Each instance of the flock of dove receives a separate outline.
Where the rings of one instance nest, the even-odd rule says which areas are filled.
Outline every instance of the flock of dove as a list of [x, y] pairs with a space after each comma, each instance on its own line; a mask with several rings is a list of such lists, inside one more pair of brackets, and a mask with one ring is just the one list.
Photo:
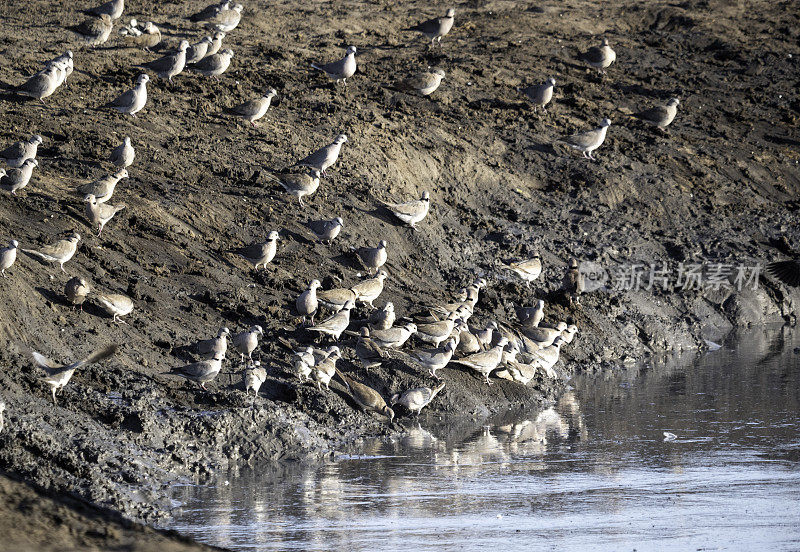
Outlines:
[[[469, 324], [486, 279], [479, 278], [460, 291], [452, 303], [430, 307], [425, 315], [401, 324], [390, 301], [378, 310], [373, 303], [381, 296], [388, 274], [382, 268], [389, 254], [387, 241], [380, 241], [376, 246], [354, 249], [355, 256], [371, 275], [350, 288], [322, 290], [316, 278], [296, 300], [296, 315], [303, 320], [297, 335], [318, 334], [317, 343], [293, 351], [291, 362], [301, 382], [313, 381], [320, 390], [338, 374], [352, 398], [363, 410], [377, 412], [392, 421], [397, 403], [416, 415], [437, 396], [445, 384], [411, 389], [392, 395], [388, 402], [381, 393], [337, 369], [337, 362], [343, 355], [343, 336], [356, 336], [354, 355], [366, 371], [394, 358], [420, 367], [439, 382], [438, 371], [451, 364], [474, 370], [489, 386], [492, 375], [526, 385], [538, 373], [554, 379], [561, 346], [571, 343], [578, 328], [563, 321], [548, 326], [543, 324], [545, 304], [541, 300], [533, 307], [519, 308], [517, 326], [493, 322], [479, 327]], [[208, 7], [189, 18], [214, 32], [195, 43], [182, 40], [177, 50], [139, 67], [169, 82], [188, 69], [218, 80], [229, 67], [235, 52], [221, 44], [242, 18], [243, 6], [226, 0]], [[171, 372], [198, 383], [203, 389], [219, 375], [230, 341], [245, 366], [245, 391], [257, 393], [267, 377], [266, 367], [252, 357], [264, 333], [259, 325], [233, 335], [227, 327], [196, 345], [200, 360]], [[136, 153], [129, 137], [108, 155], [117, 172], [80, 186], [75, 192], [83, 198], [85, 217], [98, 234], [126, 205], [111, 203], [115, 188], [135, 161]], [[299, 201], [315, 193], [323, 176], [337, 161], [348, 137], [342, 133], [332, 142], [300, 160], [284, 172], [268, 176]], [[38, 163], [35, 157], [43, 137], [35, 135], [0, 152], [9, 170], [0, 169], [0, 187], [14, 195], [27, 186]], [[43, 101], [67, 81], [74, 68], [74, 54], [70, 51], [53, 59], [13, 91]], [[74, 233], [50, 245], [23, 250], [13, 238], [0, 252], [0, 273], [4, 277], [16, 262], [18, 249], [63, 268], [76, 254], [81, 235]], [[113, 0], [86, 12], [92, 17], [70, 29], [91, 48], [106, 43], [124, 10], [124, 0]], [[85, 278], [73, 277], [65, 284], [64, 295], [73, 306], [80, 307], [92, 292], [100, 306], [119, 324], [134, 310], [134, 302], [126, 295], [93, 292]], [[113, 355], [117, 346], [110, 345], [74, 363], [60, 364], [25, 346], [35, 363], [43, 369], [55, 404], [57, 391], [67, 385], [75, 370]], [[149, 75], [145, 71], [137, 77], [134, 86], [103, 106], [133, 117], [147, 105]], [[426, 190], [418, 200], [381, 204], [401, 222], [415, 231], [428, 215], [432, 195]], [[149, 51], [163, 41], [161, 32], [153, 22], [140, 23], [133, 19], [118, 32], [125, 43]], [[395, 83], [396, 90], [430, 97], [441, 84], [446, 72], [438, 68], [430, 68]], [[341, 59], [325, 63], [314, 63], [310, 66], [343, 86], [357, 73], [356, 46], [349, 46]], [[588, 159], [604, 142], [611, 120], [605, 119], [593, 130], [561, 138], [557, 142], [578, 150]], [[279, 231], [271, 231], [266, 240], [236, 251], [256, 270], [266, 267], [278, 253]], [[445, 15], [407, 28], [429, 39], [431, 48], [438, 47], [455, 23], [455, 9], [448, 9]], [[276, 92], [271, 87], [260, 97], [233, 108], [230, 113], [253, 125], [265, 115]], [[580, 59], [604, 74], [617, 56], [605, 38], [600, 45], [580, 54]], [[663, 130], [674, 120], [679, 99], [673, 98], [666, 104], [634, 115]], [[340, 216], [327, 220], [308, 221], [308, 229], [320, 242], [333, 242], [345, 223]], [[505, 265], [529, 286], [543, 272], [539, 255]], [[553, 78], [522, 90], [537, 109], [546, 110], [557, 82]], [[571, 299], [581, 293], [584, 284], [577, 261], [573, 259], [565, 274], [563, 287]], [[350, 331], [352, 310], [360, 303], [370, 312], [359, 332]], [[400, 350], [413, 339], [430, 347], [405, 352]], [[0, 429], [5, 405], [0, 401]], [[322, 348], [322, 338], [335, 343]], [[324, 311], [327, 317], [315, 323]]]

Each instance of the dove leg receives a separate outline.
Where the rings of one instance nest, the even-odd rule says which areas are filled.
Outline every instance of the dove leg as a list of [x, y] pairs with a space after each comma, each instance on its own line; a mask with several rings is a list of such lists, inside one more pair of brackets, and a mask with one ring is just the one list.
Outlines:
[[56, 399], [56, 395], [55, 397], [56, 391], [56, 387], [52, 385], [51, 389], [54, 406], [55, 405], [57, 404]]

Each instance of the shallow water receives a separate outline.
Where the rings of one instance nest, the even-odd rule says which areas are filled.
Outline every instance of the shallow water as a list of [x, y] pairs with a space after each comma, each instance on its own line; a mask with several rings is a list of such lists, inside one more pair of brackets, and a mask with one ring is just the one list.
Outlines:
[[[392, 442], [370, 442], [361, 450], [322, 466], [269, 466], [255, 472], [231, 474], [209, 486], [176, 486], [173, 497], [184, 504], [169, 527], [208, 543], [237, 550], [489, 550], [494, 547], [506, 550], [800, 550], [800, 356], [792, 352], [800, 343], [800, 333], [782, 329], [741, 334], [717, 351], [656, 359], [644, 366], [574, 379], [571, 390], [550, 410], [494, 420], [485, 426], [464, 419], [443, 425], [411, 424], [408, 437]], [[664, 431], [676, 436], [665, 440]]]

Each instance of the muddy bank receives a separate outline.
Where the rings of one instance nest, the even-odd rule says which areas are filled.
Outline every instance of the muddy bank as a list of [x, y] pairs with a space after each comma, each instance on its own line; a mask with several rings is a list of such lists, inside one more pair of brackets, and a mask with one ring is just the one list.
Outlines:
[[[558, 289], [569, 257], [596, 262], [609, 270], [632, 264], [724, 263], [749, 265], [787, 254], [798, 246], [798, 15], [781, 4], [757, 3], [745, 11], [716, 1], [680, 4], [470, 2], [458, 7], [457, 26], [434, 52], [400, 28], [437, 12], [423, 2], [249, 3], [248, 4], [242, 24], [225, 39], [237, 56], [220, 82], [189, 74], [150, 83], [150, 103], [136, 120], [96, 108], [133, 84], [138, 64], [156, 55], [116, 45], [82, 50], [62, 26], [82, 18], [71, 3], [33, 2], [30, 10], [0, 6], [4, 27], [0, 73], [5, 84], [17, 84], [66, 47], [75, 49], [75, 74], [44, 105], [5, 94], [0, 99], [3, 145], [35, 132], [44, 137], [38, 170], [20, 197], [0, 194], [1, 239], [15, 238], [26, 248], [53, 242], [59, 234], [77, 229], [84, 238], [66, 273], [21, 254], [0, 288], [0, 329], [57, 359], [73, 359], [112, 341], [124, 346], [113, 359], [77, 373], [54, 408], [36, 369], [14, 347], [0, 347], [0, 392], [8, 405], [6, 430], [0, 435], [0, 468], [54, 492], [69, 492], [134, 519], [150, 521], [169, 514], [165, 488], [180, 478], [203, 477], [230, 464], [314, 458], [362, 436], [402, 432], [358, 411], [337, 384], [327, 393], [297, 382], [278, 337], [297, 344], [310, 341], [290, 312], [295, 296], [315, 277], [327, 288], [353, 285], [361, 273], [348, 251], [388, 240], [387, 287], [377, 304], [390, 300], [402, 316], [443, 301], [478, 275], [488, 279], [472, 322], [514, 321], [514, 305], [547, 301], [546, 322], [574, 321], [580, 332], [559, 366], [562, 371], [604, 369], [657, 350], [701, 347], [738, 325], [780, 321], [795, 311], [800, 295], [762, 277], [757, 290], [611, 291], [588, 294], [573, 306]], [[265, 338], [255, 354], [270, 370], [258, 400], [241, 393], [241, 368], [232, 352], [209, 392], [163, 373], [191, 360], [191, 344], [225, 326], [239, 332], [255, 323], [264, 327]], [[539, 379], [527, 388], [500, 380], [488, 390], [474, 374], [445, 368], [446, 390], [431, 407], [432, 412], [482, 417], [511, 408], [535, 408], [556, 396], [562, 384]], [[86, 223], [75, 187], [110, 172], [106, 154], [126, 136], [131, 136], [138, 155], [113, 199], [128, 206], [97, 238]], [[300, 158], [342, 132], [350, 137], [340, 157], [304, 210], [263, 176]], [[126, 325], [114, 325], [90, 297], [83, 312], [72, 310], [61, 297], [65, 281], [76, 274], [88, 279], [94, 289], [128, 294], [137, 304]], [[352, 348], [340, 366], [385, 394], [433, 382], [424, 372], [397, 359], [367, 373], [352, 362]], [[143, 2], [129, 6], [126, 17], [155, 21], [172, 42], [204, 34], [182, 17], [203, 5]], [[614, 122], [595, 163], [550, 147], [555, 136], [589, 128], [606, 115]], [[430, 100], [401, 95], [384, 87], [398, 74], [438, 65], [447, 71], [446, 81]], [[359, 71], [343, 91], [305, 68], [314, 58], [334, 59], [348, 43], [359, 47]], [[414, 233], [377, 208], [377, 199], [417, 198], [423, 189], [432, 192], [432, 212]], [[274, 228], [282, 233], [278, 254], [265, 272], [255, 273], [229, 250], [265, 237]], [[271, 85], [279, 94], [258, 129], [223, 116], [223, 109], [255, 96]], [[627, 119], [626, 114], [672, 97], [683, 100], [675, 122], [664, 135]], [[608, 36], [619, 57], [604, 79], [576, 63], [575, 55], [602, 35]], [[515, 89], [553, 75], [559, 84], [547, 115], [534, 114]], [[530, 290], [496, 265], [537, 252], [542, 254], [545, 272]], [[332, 246], [314, 243], [302, 225], [307, 218], [343, 216], [346, 228]]]

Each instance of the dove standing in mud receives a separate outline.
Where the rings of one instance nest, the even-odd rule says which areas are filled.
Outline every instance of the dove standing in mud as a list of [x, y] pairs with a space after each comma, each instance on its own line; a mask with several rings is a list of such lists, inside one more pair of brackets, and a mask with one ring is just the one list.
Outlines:
[[417, 331], [416, 335], [419, 339], [432, 344], [437, 347], [444, 341], [449, 338], [452, 333], [455, 326], [455, 321], [457, 316], [454, 312], [445, 320], [431, 323], [421, 324], [417, 324]]
[[494, 332], [498, 331], [498, 324], [494, 321], [490, 321], [485, 327], [484, 329], [474, 331], [473, 333], [478, 341], [481, 348], [484, 349], [488, 348], [492, 344]]
[[206, 358], [213, 358], [218, 356], [224, 358], [227, 351], [228, 345], [227, 339], [230, 334], [230, 330], [226, 327], [222, 327], [214, 338], [206, 339], [198, 341], [196, 347], [197, 353]]
[[123, 168], [112, 175], [108, 175], [100, 179], [82, 185], [77, 188], [77, 192], [85, 196], [90, 194], [95, 196], [97, 203], [104, 203], [111, 199], [116, 187], [120, 180], [129, 176], [127, 170]]
[[302, 197], [311, 195], [318, 189], [321, 175], [320, 171], [316, 169], [311, 169], [310, 171], [302, 173], [283, 173], [277, 176], [270, 174], [265, 175], [268, 179], [279, 184], [289, 193], [297, 198], [301, 206], [305, 206]]
[[225, 10], [221, 10], [211, 19], [207, 23], [207, 27], [211, 29], [227, 33], [235, 29], [241, 21], [241, 15], [244, 7], [239, 3], [231, 5], [230, 9]]
[[331, 243], [339, 234], [343, 225], [343, 219], [340, 217], [336, 217], [329, 220], [314, 220], [310, 219], [306, 222], [306, 226], [318, 241]]
[[124, 0], [111, 0], [91, 9], [87, 10], [87, 13], [100, 16], [101, 15], [108, 15], [113, 20], [119, 19], [122, 15], [124, 10]]
[[443, 346], [431, 349], [424, 349], [412, 351], [410, 355], [413, 360], [422, 367], [427, 368], [431, 376], [436, 379], [440, 379], [436, 372], [440, 369], [444, 368], [451, 360], [457, 346], [455, 339], [448, 339]]
[[678, 98], [671, 98], [665, 106], [659, 106], [633, 114], [632, 116], [656, 127], [663, 130], [672, 123], [677, 113], [677, 107], [680, 102]]
[[321, 285], [320, 281], [315, 279], [311, 281], [307, 290], [306, 290], [299, 295], [296, 300], [296, 308], [297, 312], [303, 319], [303, 324], [305, 324], [307, 317], [310, 317], [312, 326], [314, 323], [314, 316], [319, 307], [319, 303], [316, 291]]
[[532, 341], [535, 348], [530, 349], [526, 346], [527, 352], [535, 352], [540, 349], [550, 346], [556, 338], [560, 337], [561, 333], [568, 327], [566, 323], [562, 321], [554, 328], [540, 326], [534, 327], [524, 327], [521, 334]]
[[20, 168], [11, 169], [7, 172], [1, 169], [0, 178], [0, 188], [11, 193], [13, 195], [17, 195], [16, 192], [26, 187], [30, 180], [34, 167], [38, 167], [38, 161], [35, 159], [27, 159]]
[[233, 50], [226, 48], [217, 53], [207, 56], [193, 65], [191, 69], [205, 76], [213, 77], [218, 80], [220, 75], [222, 75], [228, 68], [234, 55]]
[[428, 191], [423, 191], [421, 199], [404, 203], [395, 203], [381, 202], [381, 205], [391, 212], [396, 217], [404, 223], [409, 225], [411, 228], [416, 229], [415, 225], [426, 217], [429, 211], [430, 205], [430, 195]]
[[0, 159], [13, 168], [20, 168], [27, 159], [35, 159], [37, 154], [38, 148], [43, 140], [41, 136], [37, 135], [33, 135], [26, 141], [21, 141], [17, 142], [0, 152]]
[[53, 65], [40, 72], [32, 76], [24, 83], [12, 89], [15, 93], [37, 99], [44, 103], [44, 98], [49, 97], [58, 87], [60, 83], [59, 70], [57, 66]]
[[434, 92], [440, 85], [445, 76], [445, 71], [439, 68], [435, 68], [417, 73], [407, 78], [395, 82], [393, 86], [398, 90], [416, 94], [423, 96], [428, 96]]
[[74, 69], [74, 56], [72, 51], [68, 50], [65, 53], [58, 56], [49, 61], [46, 67], [52, 64], [64, 64], [63, 78], [60, 84], [65, 84], [68, 77], [73, 73]]
[[102, 14], [97, 17], [93, 17], [85, 20], [79, 24], [74, 26], [69, 29], [90, 46], [95, 47], [104, 43], [107, 41], [113, 28], [113, 22], [111, 17], [106, 14]]
[[160, 43], [162, 38], [161, 32], [153, 22], [148, 21], [142, 27], [138, 27], [137, 20], [131, 19], [129, 27], [122, 28], [119, 32], [123, 37], [126, 44], [132, 47], [137, 47], [149, 51]]
[[183, 366], [170, 369], [172, 373], [199, 384], [202, 389], [207, 390], [205, 385], [215, 379], [221, 370], [223, 357], [224, 356], [220, 355], [210, 359], [206, 359]]
[[562, 288], [568, 296], [570, 301], [579, 300], [580, 295], [585, 291], [585, 274], [580, 271], [578, 260], [572, 257], [562, 283]]
[[224, 32], [219, 31], [214, 33], [212, 41], [208, 48], [206, 53], [206, 57], [213, 55], [219, 52], [222, 47], [222, 42], [225, 37], [226, 36]]
[[[132, 164], [135, 158], [135, 151], [131, 143], [131, 138], [127, 136], [124, 139], [123, 143], [115, 147], [110, 154], [109, 159], [113, 165], [122, 169], [125, 169]], [[126, 177], [128, 172], [126, 172], [122, 177]]]
[[152, 61], [142, 64], [136, 67], [150, 69], [159, 77], [172, 83], [172, 77], [176, 76], [184, 70], [186, 63], [186, 53], [189, 46], [189, 42], [183, 39], [180, 43], [177, 51]]
[[236, 250], [236, 253], [250, 263], [257, 272], [259, 265], [263, 265], [264, 270], [266, 270], [266, 265], [272, 261], [276, 254], [277, 250], [277, 243], [279, 236], [278, 231], [271, 231], [266, 241], [255, 243], [243, 248]]
[[489, 375], [497, 368], [502, 360], [503, 354], [503, 350], [508, 342], [503, 336], [493, 348], [487, 351], [473, 354], [457, 360], [452, 360], [451, 362], [466, 366], [481, 374], [485, 377], [485, 383], [492, 386], [492, 382], [489, 379]]
[[440, 392], [444, 389], [446, 383], [442, 382], [436, 388], [432, 389], [428, 387], [423, 387], [410, 389], [400, 394], [396, 394], [391, 397], [390, 402], [393, 406], [397, 404], [402, 405], [418, 417], [422, 409], [429, 404], [436, 396]]
[[411, 336], [415, 334], [417, 330], [417, 326], [412, 323], [408, 323], [404, 326], [393, 327], [386, 330], [375, 330], [370, 332], [370, 338], [380, 347], [384, 349], [389, 349], [393, 348], [398, 349], [404, 345]]
[[501, 263], [502, 268], [513, 271], [515, 273], [526, 282], [527, 287], [541, 275], [542, 269], [542, 265], [540, 255], [537, 253], [530, 259], [513, 262], [506, 265]]
[[103, 228], [118, 212], [125, 209], [127, 205], [123, 204], [114, 206], [107, 203], [99, 203], [93, 194], [88, 194], [84, 197], [85, 209], [85, 214], [91, 225], [97, 225], [98, 229], [98, 237], [102, 235]]
[[251, 361], [248, 365], [245, 371], [244, 378], [245, 393], [249, 395], [249, 390], [253, 390], [255, 395], [257, 396], [260, 388], [266, 380], [267, 376], [266, 368], [261, 367], [260, 361]]
[[377, 299], [383, 291], [384, 287], [384, 282], [388, 275], [384, 270], [379, 270], [375, 278], [373, 278], [364, 280], [353, 286], [351, 289], [356, 295], [357, 301], [365, 304], [374, 309], [373, 301]]
[[394, 418], [394, 412], [386, 403], [382, 396], [376, 391], [370, 387], [354, 380], [347, 375], [336, 369], [336, 372], [346, 385], [351, 396], [363, 411], [372, 411], [387, 417], [389, 423], [391, 424]]
[[349, 46], [346, 51], [345, 56], [339, 60], [325, 64], [315, 63], [311, 64], [312, 68], [319, 70], [326, 74], [330, 79], [335, 80], [337, 84], [341, 80], [346, 87], [346, 79], [351, 77], [355, 74], [357, 67], [355, 58], [356, 50], [356, 46]]
[[392, 327], [396, 318], [394, 306], [392, 302], [387, 302], [382, 309], [378, 310], [371, 314], [368, 320], [369, 328], [372, 330], [386, 330]]
[[452, 28], [454, 23], [455, 9], [451, 8], [447, 10], [445, 16], [428, 20], [411, 27], [403, 30], [419, 32], [427, 38], [431, 40], [431, 48], [437, 43], [440, 44], [442, 39]]
[[241, 361], [244, 361], [244, 356], [251, 360], [253, 351], [257, 348], [259, 341], [259, 337], [263, 335], [263, 330], [261, 326], [255, 325], [248, 330], [237, 334], [232, 339], [232, 343], [234, 347], [241, 355]]
[[120, 317], [129, 315], [133, 310], [134, 304], [131, 298], [121, 294], [98, 294], [97, 299], [100, 304], [101, 308], [111, 315], [114, 322], [118, 324], [126, 324]]
[[371, 340], [368, 327], [362, 327], [360, 331], [360, 335], [355, 348], [356, 355], [364, 368], [368, 369], [380, 366], [385, 359], [386, 355], [378, 345]]
[[534, 114], [537, 108], [541, 108], [546, 113], [546, 105], [552, 100], [554, 88], [556, 84], [555, 79], [551, 78], [542, 84], [530, 86], [519, 90], [534, 104]]
[[68, 238], [60, 240], [54, 244], [41, 247], [39, 250], [21, 249], [25, 252], [37, 256], [46, 261], [59, 263], [61, 270], [66, 273], [63, 265], [70, 260], [74, 255], [77, 249], [81, 236], [76, 233], [72, 233]]
[[577, 334], [578, 330], [577, 326], [571, 323], [567, 328], [563, 330], [559, 337], [560, 337], [563, 343], [561, 344], [570, 344], [573, 340], [575, 335]]
[[66, 282], [64, 289], [64, 294], [66, 297], [68, 302], [74, 307], [78, 306], [82, 312], [83, 310], [82, 306], [90, 292], [90, 287], [87, 281], [81, 277], [72, 277]]
[[562, 338], [559, 336], [555, 338], [552, 344], [532, 353], [540, 362], [545, 371], [549, 371], [558, 362], [560, 353], [560, 348], [563, 342]]
[[527, 327], [537, 327], [543, 318], [545, 313], [543, 312], [545, 303], [544, 300], [539, 300], [535, 307], [520, 307], [516, 309], [517, 316], [521, 324]]
[[605, 69], [609, 67], [616, 59], [616, 52], [609, 46], [609, 42], [607, 38], [603, 38], [601, 42], [600, 46], [593, 46], [579, 56], [580, 60], [597, 69], [603, 74], [606, 73]]
[[607, 130], [611, 123], [610, 119], [604, 118], [601, 122], [600, 127], [589, 131], [569, 136], [563, 137], [557, 140], [557, 143], [561, 143], [582, 152], [584, 157], [593, 160], [597, 159], [592, 156], [592, 152], [601, 146], [605, 140], [606, 136]]
[[277, 95], [277, 90], [270, 88], [259, 98], [251, 100], [234, 107], [229, 112], [249, 122], [251, 126], [256, 127], [256, 121], [262, 118], [266, 113], [270, 107], [272, 98]]
[[351, 289], [335, 288], [330, 290], [322, 290], [317, 293], [317, 298], [320, 303], [327, 308], [335, 312], [339, 312], [347, 302], [351, 302], [355, 303], [356, 295]]
[[[309, 346], [300, 351], [296, 351], [292, 356], [292, 365], [301, 382], [307, 381], [310, 377], [313, 368], [316, 366], [317, 362], [314, 354], [314, 348]], [[327, 358], [327, 352], [322, 359]]]
[[18, 242], [12, 238], [6, 247], [0, 248], [0, 273], [5, 279], [7, 276], [5, 271], [11, 267], [16, 261], [18, 249]]
[[364, 247], [360, 248], [355, 251], [357, 257], [365, 268], [371, 273], [384, 265], [388, 257], [386, 248], [388, 244], [385, 240], [381, 240], [377, 247]]
[[137, 113], [143, 109], [147, 101], [147, 95], [146, 84], [149, 80], [149, 75], [142, 74], [137, 77], [136, 86], [132, 89], [125, 92], [110, 102], [104, 105], [103, 107], [114, 109], [123, 114], [129, 114], [135, 117]]
[[56, 391], [66, 386], [77, 369], [82, 368], [93, 363], [99, 362], [113, 355], [116, 351], [118, 347], [115, 345], [111, 345], [94, 352], [88, 356], [76, 362], [69, 364], [60, 364], [41, 354], [24, 346], [24, 348], [32, 358], [35, 363], [47, 374], [43, 380], [50, 386], [54, 405], [56, 403]]
[[341, 310], [329, 318], [316, 325], [308, 327], [307, 329], [322, 334], [327, 334], [338, 340], [349, 325], [350, 321], [350, 311], [356, 304], [352, 301], [347, 301], [343, 306]]
[[203, 22], [210, 21], [217, 17], [221, 11], [229, 10], [232, 6], [232, 2], [229, 0], [223, 0], [217, 3], [211, 4], [200, 11], [195, 13], [187, 18], [188, 19], [193, 22]]
[[191, 65], [200, 61], [208, 55], [209, 48], [213, 42], [212, 37], [206, 36], [199, 41], [193, 44], [187, 49], [186, 56], [186, 65]]
[[328, 349], [325, 358], [319, 359], [311, 368], [310, 378], [316, 382], [317, 387], [321, 392], [321, 386], [323, 383], [328, 391], [330, 382], [336, 371], [335, 367], [337, 360], [341, 358], [341, 350], [337, 347], [333, 346]]
[[324, 175], [325, 171], [337, 161], [343, 144], [348, 141], [347, 136], [341, 133], [332, 143], [312, 153], [303, 159], [295, 163], [294, 166], [306, 166], [312, 169], [318, 170]]

